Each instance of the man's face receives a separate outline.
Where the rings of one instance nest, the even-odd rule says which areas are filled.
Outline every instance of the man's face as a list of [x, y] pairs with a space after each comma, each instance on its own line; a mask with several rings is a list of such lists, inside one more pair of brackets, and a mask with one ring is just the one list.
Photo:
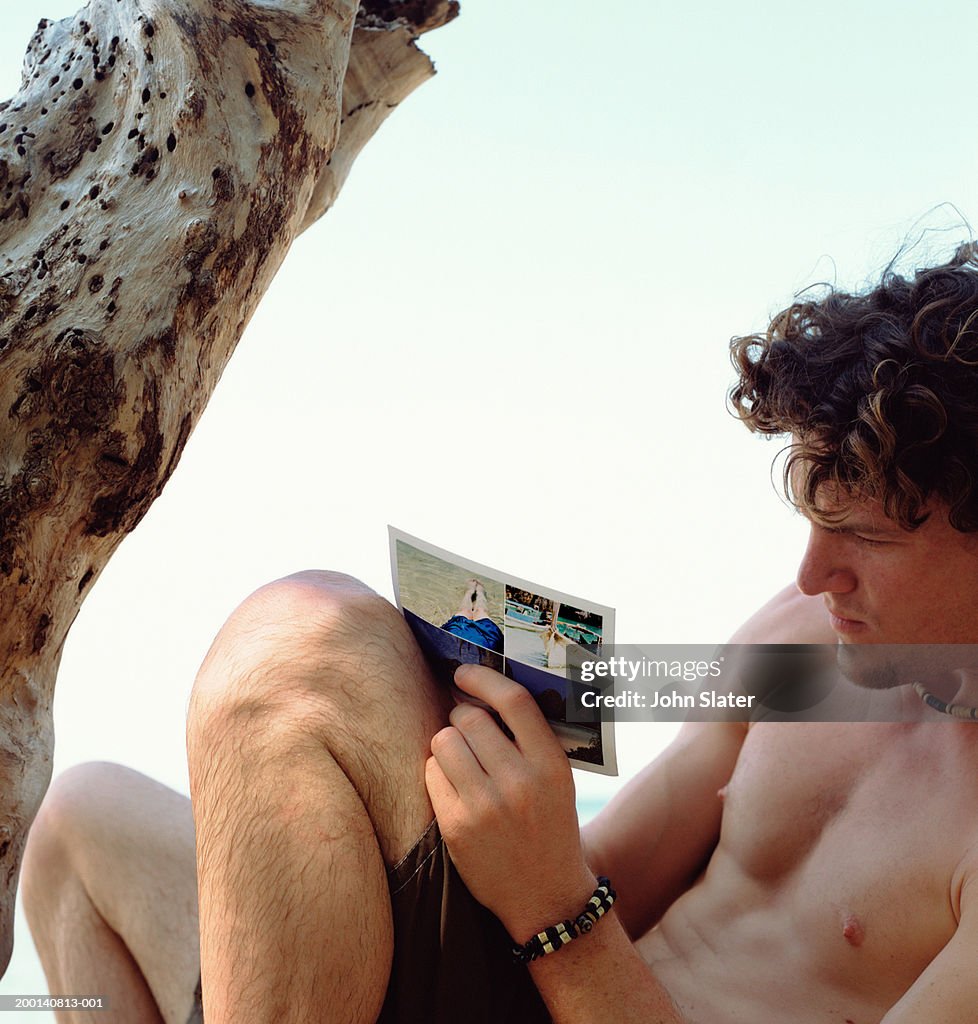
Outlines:
[[930, 505], [928, 520], [915, 531], [907, 531], [883, 515], [880, 503], [863, 500], [837, 504], [836, 508], [845, 514], [839, 522], [826, 525], [812, 519], [809, 543], [797, 574], [797, 585], [804, 594], [823, 596], [834, 631], [842, 644], [978, 644], [978, 534], [963, 534], [949, 525], [946, 506]]

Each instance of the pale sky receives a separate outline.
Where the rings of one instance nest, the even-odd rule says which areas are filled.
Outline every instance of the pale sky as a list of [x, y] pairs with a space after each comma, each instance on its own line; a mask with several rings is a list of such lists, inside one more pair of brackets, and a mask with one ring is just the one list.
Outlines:
[[[386, 523], [499, 569], [615, 607], [621, 642], [720, 642], [765, 599], [791, 579], [806, 537], [802, 522], [778, 500], [768, 473], [777, 446], [750, 437], [724, 410], [729, 336], [758, 329], [803, 286], [826, 279], [852, 288], [875, 276], [901, 243], [928, 228], [947, 245], [964, 237], [977, 209], [973, 62], [978, 10], [970, 0], [921, 5], [904, 0], [829, 0], [823, 4], [630, 1], [609, 5], [466, 0], [458, 21], [423, 40], [440, 73], [403, 104], [359, 158], [335, 209], [298, 241], [249, 327], [166, 492], [110, 563], [80, 614], [66, 646], [56, 700], [56, 771], [90, 759], [118, 760], [185, 792], [184, 714], [194, 672], [217, 628], [238, 600], [268, 579], [311, 565], [347, 570], [390, 596]], [[17, 90], [22, 53], [39, 18], [73, 15], [75, 0], [23, 0], [5, 5], [0, 65], [4, 97]], [[662, 745], [667, 728], [649, 725], [619, 733], [619, 764], [630, 775]], [[25, 929], [0, 993], [44, 990]], [[584, 794], [606, 794], [605, 782], [578, 776]]]

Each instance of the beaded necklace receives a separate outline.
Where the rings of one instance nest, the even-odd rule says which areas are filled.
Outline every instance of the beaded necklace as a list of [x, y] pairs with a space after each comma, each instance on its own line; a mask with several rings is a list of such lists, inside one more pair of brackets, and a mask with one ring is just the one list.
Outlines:
[[914, 682], [913, 688], [922, 701], [931, 708], [941, 713], [963, 720], [978, 721], [978, 707], [945, 702], [931, 693], [919, 682]]

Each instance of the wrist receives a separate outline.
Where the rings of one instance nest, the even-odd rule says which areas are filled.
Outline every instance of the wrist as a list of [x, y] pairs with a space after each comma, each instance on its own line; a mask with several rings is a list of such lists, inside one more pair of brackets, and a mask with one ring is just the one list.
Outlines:
[[550, 884], [526, 895], [525, 899], [504, 916], [499, 917], [514, 943], [521, 943], [555, 923], [575, 919], [593, 892], [597, 884], [596, 876], [585, 865], [571, 876], [550, 880]]

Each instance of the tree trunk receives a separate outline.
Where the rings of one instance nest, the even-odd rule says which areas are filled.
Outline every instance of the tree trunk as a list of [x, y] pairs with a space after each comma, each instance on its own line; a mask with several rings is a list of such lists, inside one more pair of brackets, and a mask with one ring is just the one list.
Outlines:
[[366, 0], [359, 13], [357, 0], [93, 0], [72, 19], [41, 23], [28, 48], [21, 91], [0, 109], [0, 971], [5, 970], [12, 945], [12, 909], [24, 840], [51, 776], [53, 690], [63, 642], [82, 601], [112, 552], [159, 495], [246, 324], [295, 237], [331, 206], [356, 155], [393, 107], [434, 72], [413, 39], [456, 15], [456, 0]]

